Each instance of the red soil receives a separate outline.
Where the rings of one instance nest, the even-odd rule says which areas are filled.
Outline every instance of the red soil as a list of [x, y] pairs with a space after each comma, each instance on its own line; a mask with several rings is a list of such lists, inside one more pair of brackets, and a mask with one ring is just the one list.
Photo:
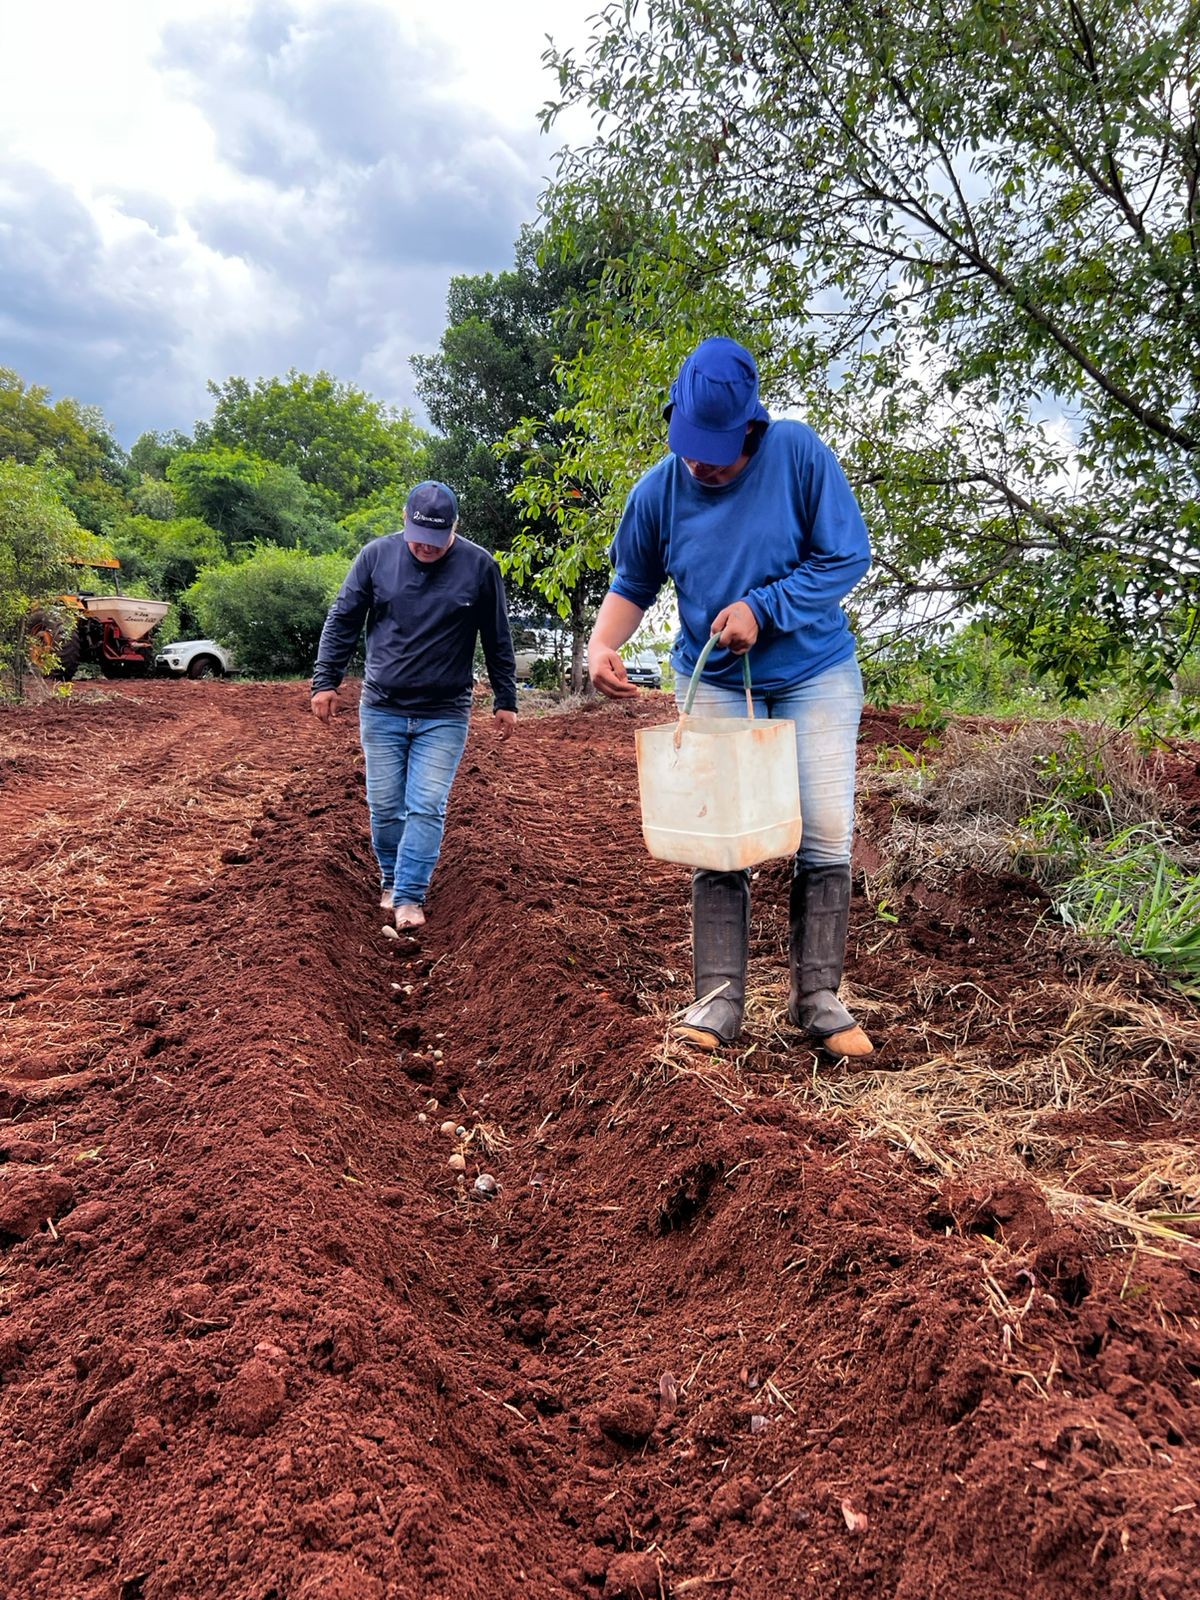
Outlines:
[[[1180, 1600], [1194, 1594], [1200, 1553], [1200, 1264], [1108, 1251], [1050, 1215], [1033, 1184], [937, 1183], [907, 1155], [764, 1091], [732, 1099], [663, 1048], [663, 1017], [687, 992], [686, 873], [647, 858], [638, 831], [631, 730], [664, 702], [527, 721], [505, 749], [477, 727], [463, 764], [427, 928], [413, 941], [380, 937], [352, 718], [320, 730], [297, 687], [188, 683], [77, 690], [72, 702], [0, 717], [4, 1023], [0, 1059], [0, 1594], [38, 1600], [455, 1600], [619, 1596]], [[954, 896], [914, 890], [888, 943], [856, 901], [854, 985], [893, 1003], [880, 1065], [916, 1064], [913, 1016], [953, 1019], [969, 984], [999, 996], [1069, 959], [1029, 937], [1040, 906], [1030, 884], [969, 877]], [[754, 923], [758, 957], [782, 951], [782, 870], [760, 875]], [[1050, 1012], [994, 1028], [998, 1056], [1054, 1030]], [[465, 1176], [449, 1169], [444, 1119], [468, 1129]], [[896, 740], [895, 721], [874, 716], [866, 741]], [[495, 1198], [472, 1198], [479, 1171], [498, 1182]]]

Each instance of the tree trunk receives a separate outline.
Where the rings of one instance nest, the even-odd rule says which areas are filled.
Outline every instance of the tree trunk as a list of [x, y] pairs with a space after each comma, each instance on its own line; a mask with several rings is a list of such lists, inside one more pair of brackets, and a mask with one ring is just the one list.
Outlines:
[[23, 623], [13, 632], [4, 636], [0, 648], [0, 692], [15, 701], [21, 701], [24, 697], [24, 674], [26, 651], [25, 629]]
[[584, 687], [585, 657], [585, 609], [583, 584], [578, 582], [571, 596], [571, 676], [570, 687], [573, 694], [581, 694]]

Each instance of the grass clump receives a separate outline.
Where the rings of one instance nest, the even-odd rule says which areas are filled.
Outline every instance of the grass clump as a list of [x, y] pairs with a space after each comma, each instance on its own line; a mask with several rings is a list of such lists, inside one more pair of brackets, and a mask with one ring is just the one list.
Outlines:
[[1200, 993], [1200, 853], [1175, 835], [1172, 824], [1177, 808], [1150, 755], [1131, 738], [1096, 724], [1061, 721], [1029, 723], [982, 732], [953, 726], [945, 731], [936, 756], [874, 774], [874, 786], [915, 793], [922, 805], [919, 816], [901, 804], [884, 845], [886, 866], [875, 878], [876, 892], [888, 894], [915, 877], [936, 882], [966, 867], [993, 873], [1014, 871], [1034, 879], [1047, 890], [1055, 914], [1081, 937], [1107, 940], [1126, 953], [1155, 963]]
[[1063, 921], [1081, 935], [1112, 940], [1122, 951], [1162, 965], [1200, 995], [1200, 877], [1182, 870], [1153, 829], [1136, 825], [1086, 852], [1078, 870], [1055, 893], [1052, 904]]

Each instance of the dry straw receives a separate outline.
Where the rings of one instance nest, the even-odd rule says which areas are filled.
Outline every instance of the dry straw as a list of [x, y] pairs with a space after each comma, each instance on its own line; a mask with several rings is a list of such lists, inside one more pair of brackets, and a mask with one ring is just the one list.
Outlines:
[[[667, 1038], [662, 1059], [672, 1072], [693, 1077], [735, 1114], [756, 1097], [768, 1095], [843, 1124], [848, 1139], [881, 1139], [912, 1159], [933, 1185], [975, 1171], [1034, 1183], [1055, 1214], [1084, 1218], [1113, 1243], [1134, 1242], [1169, 1254], [1198, 1251], [1191, 1228], [1200, 1212], [1200, 1145], [1171, 1127], [1198, 1111], [1190, 1083], [1200, 1060], [1200, 1030], [1176, 1013], [1168, 996], [1134, 993], [1119, 980], [1042, 983], [1010, 995], [1003, 1006], [977, 990], [975, 1004], [957, 1019], [955, 1037], [879, 995], [843, 989], [855, 1014], [882, 1033], [899, 1026], [925, 1047], [920, 1060], [900, 1071], [873, 1064], [861, 1071], [823, 1061], [787, 1022], [776, 964], [752, 963], [743, 1046], [703, 1058]], [[1132, 1141], [1104, 1132], [1108, 1112], [1127, 1119], [1131, 1109], [1141, 1124], [1156, 1126], [1157, 1137]], [[1064, 1112], [1072, 1115], [1068, 1131], [1060, 1131]]]
[[[1035, 1183], [1053, 1214], [1084, 1219], [1108, 1242], [1173, 1255], [1194, 1255], [1200, 1210], [1200, 1149], [1188, 1133], [1198, 1111], [1192, 1081], [1200, 1060], [1200, 1027], [1193, 1008], [1154, 975], [1124, 964], [1118, 977], [1097, 981], [1089, 945], [1044, 923], [1035, 936], [1046, 947], [1048, 977], [998, 999], [967, 982], [952, 992], [906, 972], [902, 993], [842, 988], [848, 1005], [881, 1038], [903, 1030], [905, 1067], [890, 1071], [886, 1055], [856, 1068], [824, 1062], [786, 1022], [779, 959], [751, 962], [744, 1045], [701, 1062], [669, 1039], [661, 1058], [669, 1070], [691, 1074], [735, 1113], [754, 1095], [771, 1095], [843, 1124], [848, 1139], [882, 1139], [912, 1160], [931, 1186], [973, 1171]], [[1110, 840], [1132, 825], [1147, 822], [1166, 833], [1173, 813], [1172, 796], [1131, 741], [1082, 723], [1030, 724], [1000, 731], [948, 731], [937, 757], [883, 759], [868, 779], [868, 788], [901, 796], [889, 832], [874, 841], [885, 859], [866, 887], [880, 907], [914, 880], [950, 886], [965, 868], [990, 873], [1036, 869], [1024, 820], [1051, 803], [1063, 805], [1083, 836]], [[881, 918], [877, 950], [891, 939], [895, 914]]]

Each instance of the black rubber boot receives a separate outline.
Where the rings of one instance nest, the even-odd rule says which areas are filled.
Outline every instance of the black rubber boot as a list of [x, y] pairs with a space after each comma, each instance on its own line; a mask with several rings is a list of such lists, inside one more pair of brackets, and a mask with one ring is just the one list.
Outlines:
[[874, 1051], [869, 1039], [836, 994], [843, 975], [851, 889], [849, 865], [809, 868], [796, 864], [791, 885], [789, 913], [791, 982], [788, 1007], [788, 1019], [831, 1053], [840, 1056], [866, 1056]]
[[742, 1026], [749, 939], [750, 888], [748, 872], [715, 872], [700, 870], [693, 873], [693, 968], [697, 1000], [676, 1026], [676, 1035], [701, 1048], [711, 1050], [737, 1040]]

